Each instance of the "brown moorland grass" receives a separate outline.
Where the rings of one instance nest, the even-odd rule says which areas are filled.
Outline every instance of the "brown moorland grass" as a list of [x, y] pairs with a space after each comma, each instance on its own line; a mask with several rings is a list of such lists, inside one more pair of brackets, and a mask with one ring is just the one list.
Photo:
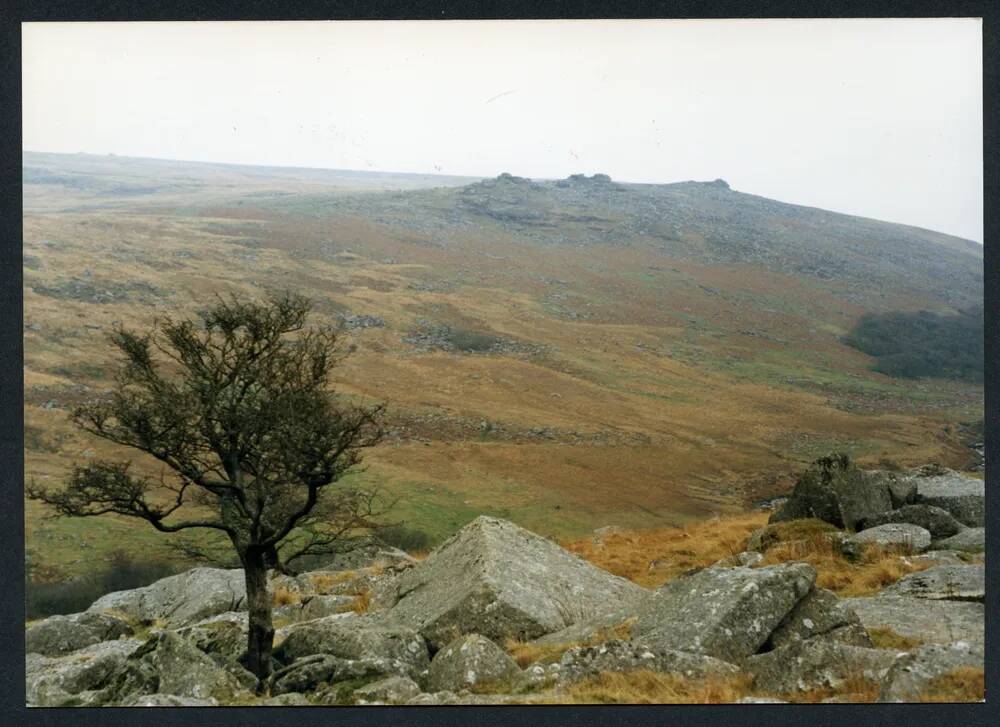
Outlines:
[[625, 672], [602, 672], [592, 677], [568, 686], [565, 690], [538, 701], [559, 704], [713, 704], [735, 702], [750, 694], [750, 679], [744, 676], [698, 680], [692, 680], [676, 675], [643, 670]]
[[656, 587], [693, 569], [705, 567], [721, 559], [743, 551], [749, 534], [766, 523], [768, 515], [765, 511], [722, 516], [688, 524], [681, 527], [641, 531], [628, 531], [605, 536], [600, 544], [589, 538], [564, 543], [565, 548], [608, 571], [647, 587]]
[[593, 645], [616, 639], [627, 640], [630, 635], [630, 630], [635, 618], [631, 618], [617, 626], [598, 630], [592, 638], [583, 641], [552, 644], [541, 644], [530, 642], [524, 642], [509, 637], [505, 642], [505, 648], [522, 669], [536, 662], [551, 663], [556, 661], [567, 651], [572, 648]]
[[871, 627], [866, 629], [875, 648], [909, 650], [917, 647], [923, 644], [921, 639], [904, 636], [887, 627]]
[[[679, 527], [644, 531], [627, 531], [605, 536], [598, 542], [591, 538], [564, 543], [566, 548], [602, 568], [646, 587], [657, 587], [677, 577], [711, 565], [721, 559], [745, 550], [749, 534], [766, 524], [768, 512], [752, 512], [717, 517]], [[805, 519], [768, 526], [763, 542], [765, 547], [763, 566], [792, 561], [806, 561], [817, 570], [817, 586], [828, 589], [842, 596], [870, 595], [897, 581], [903, 576], [929, 567], [930, 563], [906, 560], [904, 552], [869, 547], [854, 561], [845, 557], [838, 548], [833, 526], [819, 520]]]
[[985, 700], [985, 676], [984, 669], [973, 667], [961, 667], [953, 671], [933, 679], [921, 695], [918, 701], [928, 703], [965, 702], [979, 702]]

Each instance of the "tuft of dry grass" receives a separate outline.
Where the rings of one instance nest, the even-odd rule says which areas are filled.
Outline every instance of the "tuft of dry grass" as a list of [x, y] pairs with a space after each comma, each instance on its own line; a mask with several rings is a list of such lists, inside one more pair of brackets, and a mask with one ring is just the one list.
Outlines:
[[873, 627], [867, 629], [870, 638], [875, 648], [910, 650], [923, 644], [922, 640], [901, 635], [889, 628], [885, 627]]
[[352, 606], [351, 610], [360, 615], [367, 613], [371, 605], [372, 593], [371, 589], [364, 589], [355, 594], [355, 600]]
[[975, 702], [982, 702], [985, 698], [985, 676], [983, 668], [971, 667], [961, 667], [953, 671], [933, 679], [921, 695], [918, 701], [928, 703]]
[[656, 587], [689, 571], [708, 566], [721, 559], [743, 551], [749, 534], [766, 523], [768, 516], [767, 512], [754, 512], [719, 517], [687, 524], [681, 527], [644, 531], [629, 531], [605, 536], [602, 543], [594, 543], [592, 537], [564, 543], [565, 548], [608, 571], [647, 587]]
[[812, 689], [786, 694], [777, 695], [782, 699], [794, 703], [819, 703], [836, 697], [839, 701], [851, 703], [873, 703], [877, 701], [880, 689], [879, 683], [868, 678], [862, 674], [858, 673], [846, 677], [834, 687], [817, 687]]
[[583, 641], [551, 644], [540, 644], [532, 642], [523, 642], [509, 637], [504, 644], [505, 648], [519, 666], [523, 668], [538, 662], [547, 663], [558, 661], [565, 652], [572, 648], [596, 645], [611, 640], [626, 640], [630, 638], [631, 627], [636, 619], [630, 618], [619, 625], [598, 630], [592, 638]]
[[570, 685], [566, 689], [542, 701], [551, 703], [590, 704], [714, 704], [735, 702], [750, 693], [750, 679], [745, 676], [692, 680], [676, 675], [643, 670], [636, 670], [627, 672], [602, 672], [592, 677]]
[[894, 583], [907, 574], [926, 569], [931, 564], [927, 562], [912, 562], [900, 556], [906, 553], [882, 549], [874, 545], [867, 547], [856, 561], [849, 560], [841, 553], [838, 545], [834, 539], [823, 533], [818, 532], [809, 537], [777, 544], [766, 551], [763, 566], [792, 561], [805, 561], [817, 570], [816, 585], [846, 597], [871, 595]]
[[356, 571], [351, 570], [334, 573], [325, 572], [310, 574], [309, 579], [314, 589], [319, 593], [323, 595], [328, 595], [329, 591], [335, 586], [357, 577]]
[[280, 606], [300, 603], [301, 597], [299, 592], [283, 586], [279, 586], [274, 589], [272, 596], [272, 602], [275, 607]]

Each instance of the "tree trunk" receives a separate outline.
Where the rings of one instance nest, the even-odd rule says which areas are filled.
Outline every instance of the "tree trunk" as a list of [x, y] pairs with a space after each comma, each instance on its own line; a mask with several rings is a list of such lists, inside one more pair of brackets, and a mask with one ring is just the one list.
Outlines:
[[263, 689], [266, 681], [271, 673], [271, 665], [274, 630], [272, 620], [272, 607], [270, 595], [267, 588], [267, 566], [265, 553], [259, 549], [251, 548], [241, 555], [245, 576], [248, 612], [248, 644], [246, 660], [246, 668], [260, 679], [259, 689]]

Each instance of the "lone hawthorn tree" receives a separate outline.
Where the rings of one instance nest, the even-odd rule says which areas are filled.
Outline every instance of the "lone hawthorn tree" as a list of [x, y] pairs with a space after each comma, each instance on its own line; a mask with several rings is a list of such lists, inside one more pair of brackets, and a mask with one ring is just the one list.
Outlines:
[[118, 327], [110, 337], [123, 359], [110, 396], [78, 406], [70, 416], [82, 429], [111, 442], [141, 451], [165, 465], [158, 479], [134, 473], [130, 462], [99, 460], [74, 468], [63, 490], [46, 490], [31, 484], [27, 494], [67, 516], [121, 515], [141, 518], [165, 534], [202, 527], [226, 534], [245, 572], [249, 627], [246, 666], [263, 682], [270, 674], [274, 631], [266, 570], [278, 562], [276, 547], [314, 512], [323, 512], [324, 495], [345, 472], [360, 461], [360, 450], [380, 440], [382, 405], [368, 408], [343, 405], [330, 390], [329, 375], [337, 360], [335, 331], [305, 326], [311, 303], [303, 297], [289, 294], [262, 302], [222, 297], [194, 320], [162, 320], [144, 334]]

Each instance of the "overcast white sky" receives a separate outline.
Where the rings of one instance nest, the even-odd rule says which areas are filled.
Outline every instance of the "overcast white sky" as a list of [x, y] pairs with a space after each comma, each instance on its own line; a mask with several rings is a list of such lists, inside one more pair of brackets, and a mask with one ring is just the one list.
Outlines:
[[290, 22], [206, 23], [37, 23], [24, 25], [23, 70], [24, 149], [42, 151], [106, 153], [190, 160], [490, 176], [505, 171], [525, 176], [553, 178], [601, 171], [623, 181], [654, 182], [724, 178], [736, 189], [788, 201], [930, 228], [982, 241], [982, 108], [981, 23], [978, 19], [904, 20]]

